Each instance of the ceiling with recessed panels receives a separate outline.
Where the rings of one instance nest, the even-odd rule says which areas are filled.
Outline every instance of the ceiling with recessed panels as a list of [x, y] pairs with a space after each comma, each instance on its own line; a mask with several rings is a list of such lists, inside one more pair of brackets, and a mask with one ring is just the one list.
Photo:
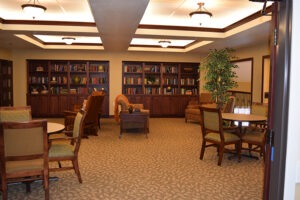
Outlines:
[[[144, 51], [194, 53], [205, 52], [209, 49], [227, 47], [240, 48], [269, 40], [271, 16], [263, 16], [259, 13], [263, 7], [263, 3], [253, 2], [246, 0], [130, 0], [123, 1], [115, 0], [40, 0], [34, 2], [47, 7], [46, 12], [34, 19], [22, 10], [21, 4], [33, 3], [33, 0], [0, 0], [0, 47], [9, 49], [20, 48], [43, 49], [86, 49], [106, 51]], [[197, 2], [204, 2], [204, 6], [213, 16], [201, 26], [190, 18], [189, 13], [198, 9]], [[63, 37], [74, 37], [74, 42], [70, 45], [64, 44]], [[168, 48], [162, 48], [158, 42], [163, 40], [171, 43]], [[267, 6], [272, 5], [268, 2]]]

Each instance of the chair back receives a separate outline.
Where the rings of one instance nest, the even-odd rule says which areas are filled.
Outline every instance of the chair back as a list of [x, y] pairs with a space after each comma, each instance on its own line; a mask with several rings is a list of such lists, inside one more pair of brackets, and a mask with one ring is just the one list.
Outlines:
[[98, 114], [101, 112], [102, 104], [104, 100], [105, 95], [101, 92], [95, 91], [88, 97], [85, 108], [86, 114], [85, 120], [84, 123], [96, 123], [98, 119]]
[[7, 121], [16, 122], [28, 121], [32, 120], [31, 111], [31, 107], [29, 106], [21, 106], [19, 107], [0, 107], [0, 122], [9, 122]]
[[200, 113], [202, 118], [201, 123], [202, 135], [204, 138], [206, 134], [212, 132], [221, 134], [220, 135], [221, 140], [224, 140], [222, 124], [222, 120], [221, 109], [217, 108], [201, 107], [200, 108]]
[[75, 147], [75, 153], [78, 153], [81, 141], [82, 135], [83, 137], [84, 129], [84, 121], [86, 117], [87, 114], [88, 113], [83, 110], [80, 110], [77, 114], [74, 121], [73, 132], [72, 131], [73, 135], [72, 136], [77, 139]]
[[48, 187], [48, 179], [49, 175], [48, 166], [48, 145], [47, 124], [47, 120], [30, 120], [32, 121], [20, 122], [0, 122], [0, 166], [2, 182], [2, 191], [4, 191], [6, 197], [6, 185], [8, 182], [29, 181], [38, 179], [43, 178], [45, 183], [45, 191]]
[[253, 103], [251, 106], [251, 114], [259, 115], [268, 117], [268, 105], [266, 104], [257, 103]]
[[236, 98], [234, 96], [230, 96], [223, 109], [223, 112], [226, 113], [233, 113], [234, 111], [235, 104]]

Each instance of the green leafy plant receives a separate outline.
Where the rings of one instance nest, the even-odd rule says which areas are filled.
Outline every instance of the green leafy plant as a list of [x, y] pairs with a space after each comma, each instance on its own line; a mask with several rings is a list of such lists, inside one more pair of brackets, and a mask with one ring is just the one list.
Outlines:
[[239, 67], [230, 61], [235, 57], [230, 54], [235, 51], [230, 48], [226, 48], [218, 50], [216, 49], [210, 50], [202, 65], [198, 68], [206, 74], [204, 78], [205, 82], [203, 86], [204, 89], [211, 93], [213, 99], [217, 104], [218, 106], [222, 108], [223, 104], [227, 102], [229, 95], [227, 91], [237, 86], [237, 82], [234, 80], [237, 76], [233, 69]]

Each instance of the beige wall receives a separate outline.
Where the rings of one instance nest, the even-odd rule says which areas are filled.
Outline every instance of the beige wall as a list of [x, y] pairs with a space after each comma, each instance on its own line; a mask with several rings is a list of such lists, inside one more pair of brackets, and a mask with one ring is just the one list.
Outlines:
[[240, 49], [234, 53], [238, 57], [238, 59], [253, 58], [253, 92], [252, 101], [255, 102], [261, 102], [261, 98], [262, 80], [262, 64], [263, 60], [262, 57], [266, 55], [270, 55], [270, 50], [268, 45], [267, 42], [264, 44], [259, 45], [261, 46], [248, 47], [248, 48]]
[[0, 59], [11, 60], [12, 60], [12, 56], [11, 51], [4, 49], [0, 49]]

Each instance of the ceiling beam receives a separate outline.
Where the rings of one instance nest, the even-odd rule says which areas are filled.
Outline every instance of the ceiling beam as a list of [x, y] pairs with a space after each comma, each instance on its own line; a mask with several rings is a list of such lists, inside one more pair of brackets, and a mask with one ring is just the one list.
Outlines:
[[126, 51], [128, 48], [131, 40], [136, 31], [141, 20], [147, 7], [149, 0], [128, 0], [124, 1], [116, 0], [89, 0], [90, 5], [92, 13], [101, 37], [103, 44], [105, 50], [112, 51]]

